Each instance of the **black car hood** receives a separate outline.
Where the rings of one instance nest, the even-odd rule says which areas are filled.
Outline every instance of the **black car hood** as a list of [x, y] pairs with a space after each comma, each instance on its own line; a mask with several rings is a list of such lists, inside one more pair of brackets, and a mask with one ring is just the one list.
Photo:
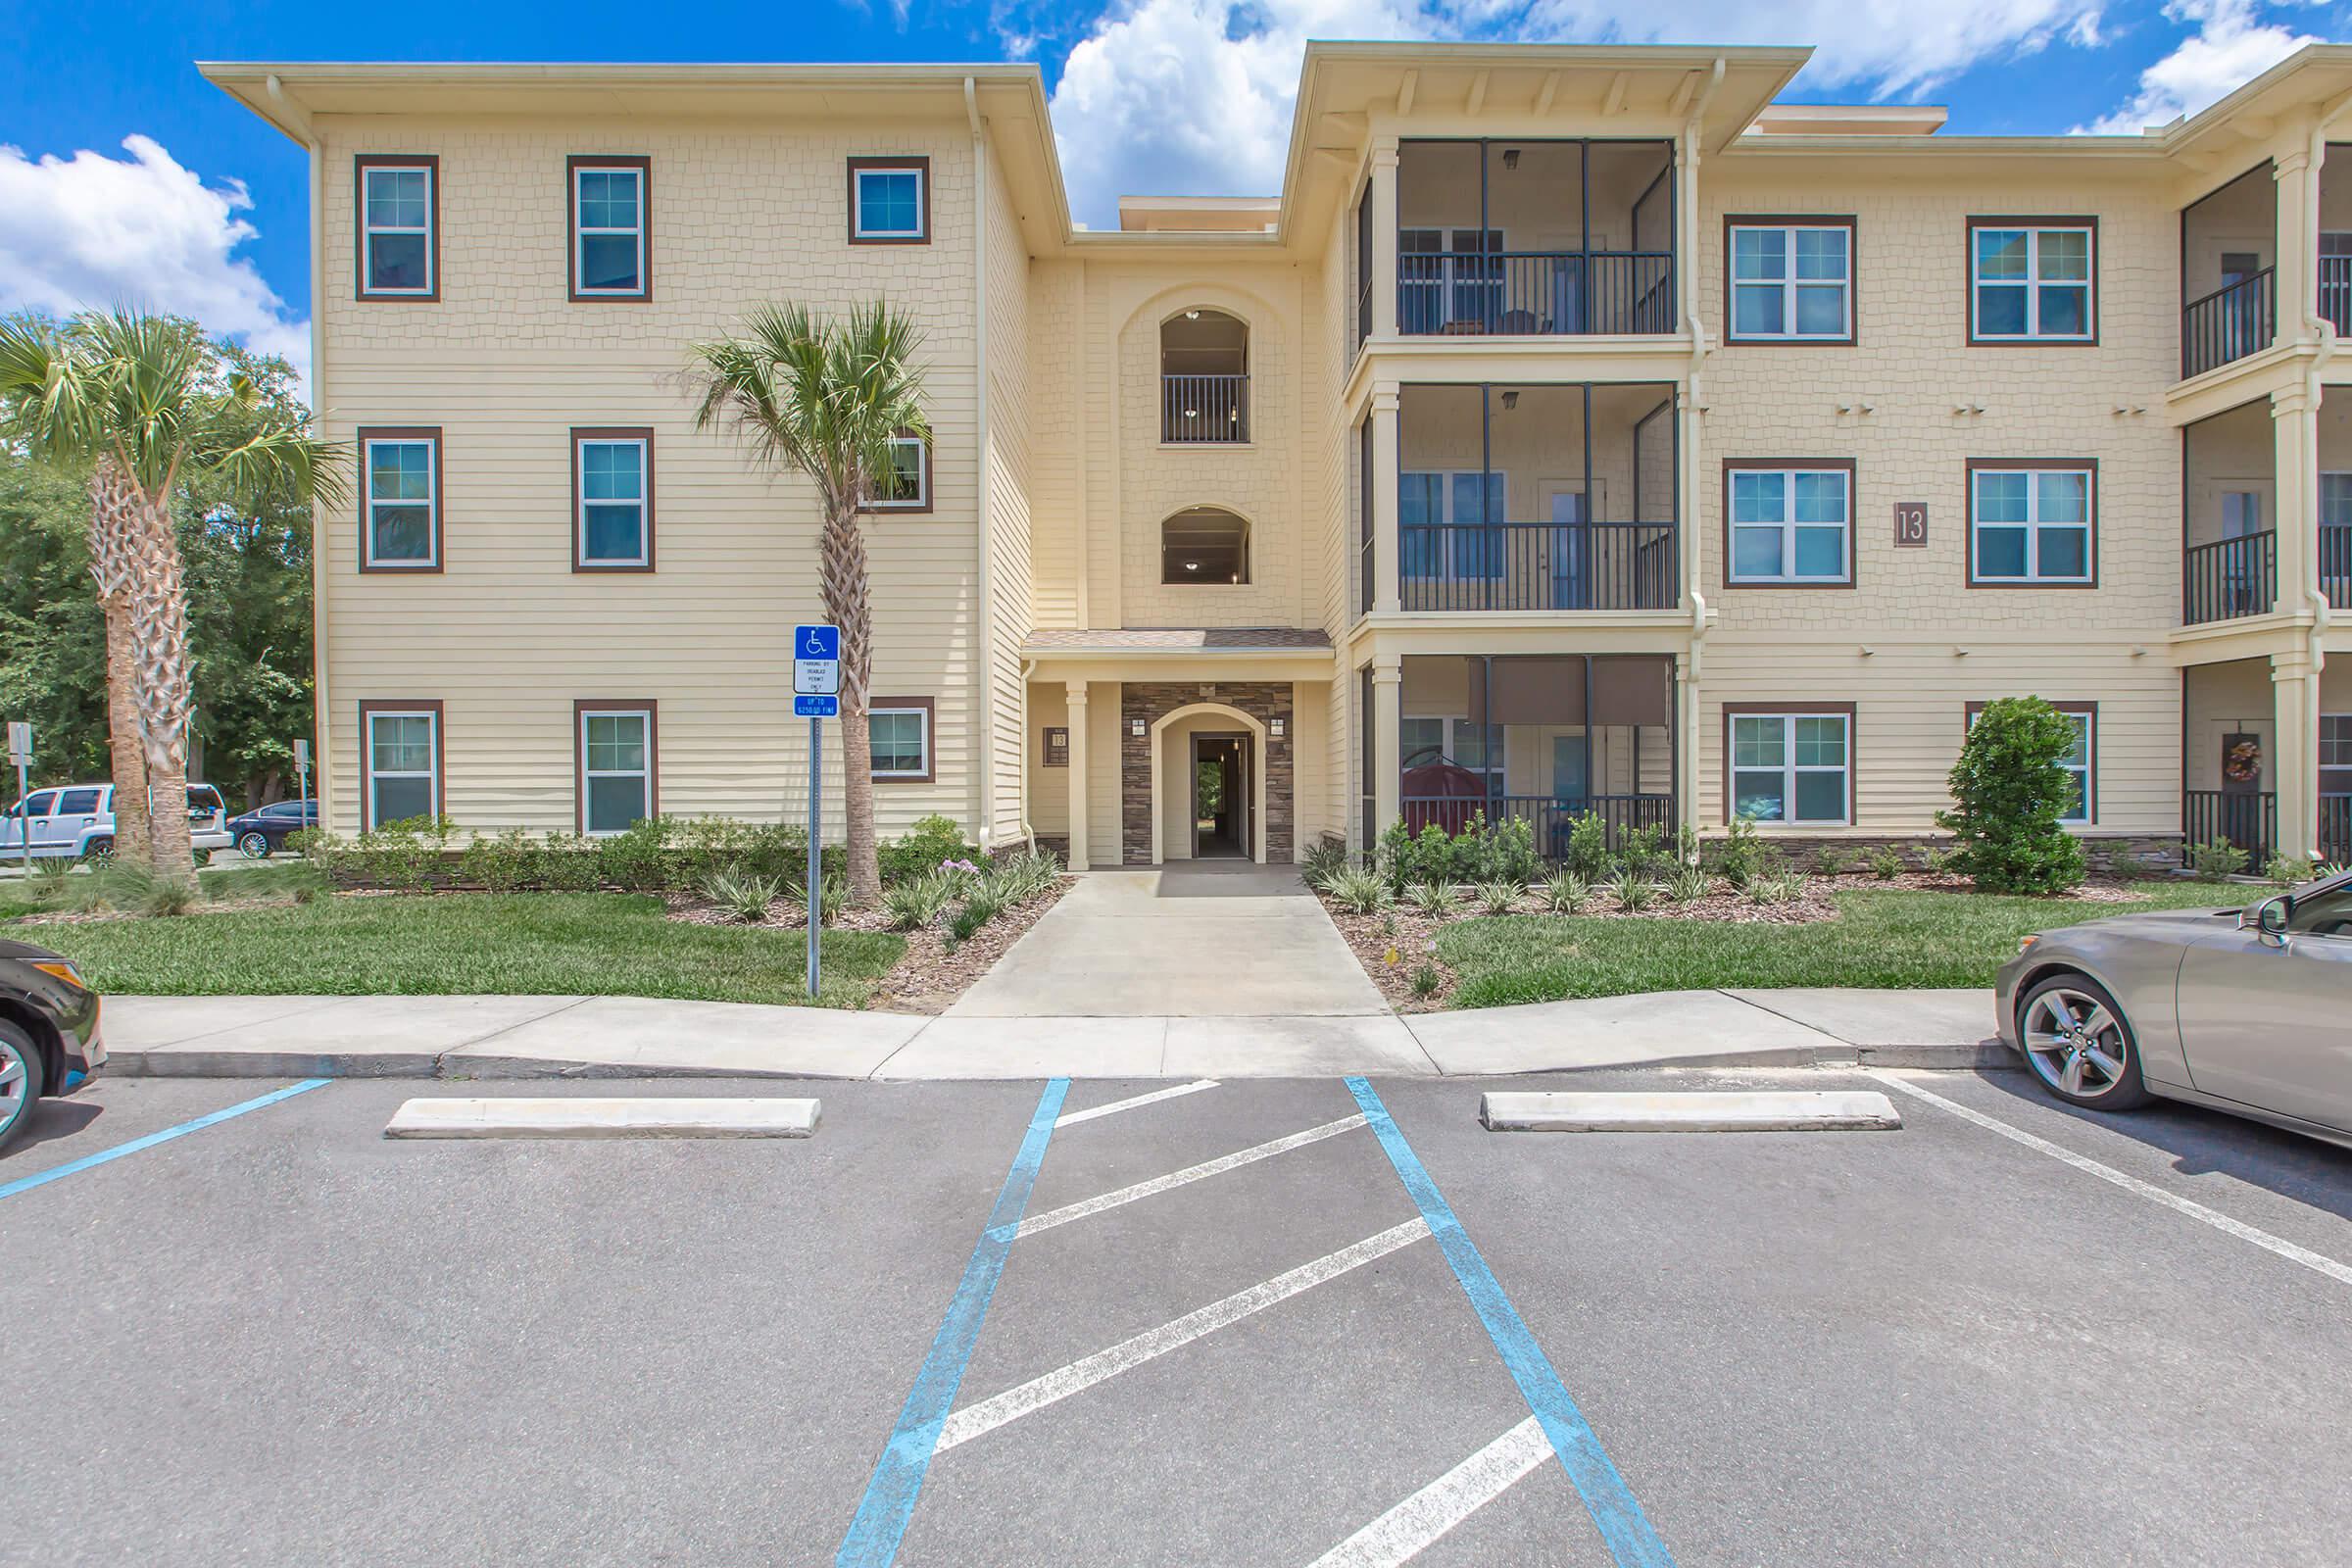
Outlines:
[[30, 944], [0, 939], [0, 959], [24, 960], [28, 961], [57, 960], [63, 956], [50, 950]]

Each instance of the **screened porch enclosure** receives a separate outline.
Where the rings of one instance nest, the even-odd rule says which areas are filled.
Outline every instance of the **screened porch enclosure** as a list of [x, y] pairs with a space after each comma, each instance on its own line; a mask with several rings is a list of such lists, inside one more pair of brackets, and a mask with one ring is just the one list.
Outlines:
[[1613, 611], [1672, 609], [1680, 600], [1677, 432], [1671, 384], [1578, 384], [1556, 385], [1408, 385], [1400, 390], [1398, 421], [1398, 604], [1403, 611]]
[[1432, 822], [1456, 833], [1476, 817], [1524, 820], [1532, 827], [1536, 851], [1549, 860], [1563, 857], [1573, 821], [1590, 811], [1606, 820], [1613, 843], [1629, 828], [1647, 825], [1671, 833], [1676, 823], [1674, 697], [1670, 658], [1643, 656], [1407, 656], [1403, 660], [1396, 756], [1401, 819], [1416, 834]]

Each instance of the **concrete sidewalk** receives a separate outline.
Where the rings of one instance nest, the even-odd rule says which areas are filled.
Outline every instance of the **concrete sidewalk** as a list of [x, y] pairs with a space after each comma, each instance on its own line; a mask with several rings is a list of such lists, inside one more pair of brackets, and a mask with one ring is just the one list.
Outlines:
[[1853, 1064], [1966, 1067], [2013, 1060], [1993, 1036], [1987, 991], [1705, 990], [1542, 1004], [1448, 1013], [1204, 1017], [1047, 1017], [935, 1016], [638, 998], [527, 997], [109, 997], [103, 1026], [113, 1073], [159, 1076], [478, 1078], [704, 1076], [860, 1079], [1198, 1078], [1491, 1075], [1621, 1067]]

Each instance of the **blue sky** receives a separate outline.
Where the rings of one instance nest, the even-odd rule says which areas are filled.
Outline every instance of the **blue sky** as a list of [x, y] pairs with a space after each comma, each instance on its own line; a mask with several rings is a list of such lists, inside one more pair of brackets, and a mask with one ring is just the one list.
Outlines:
[[310, 301], [303, 153], [200, 79], [195, 59], [613, 60], [1034, 60], [1044, 71], [1079, 220], [1108, 227], [1117, 192], [1264, 193], [1277, 181], [1301, 41], [1310, 38], [1405, 37], [1814, 44], [1818, 54], [1790, 97], [1820, 101], [1930, 101], [1950, 105], [1952, 132], [2049, 132], [2159, 122], [2210, 101], [2310, 38], [2352, 38], [2352, 4], [2204, 0], [1690, 0], [1670, 8], [1645, 0], [819, 0], [754, 6], [719, 0], [660, 12], [596, 0], [548, 7], [418, 0], [392, 13], [260, 0], [159, 5], [127, 0], [74, 14], [0, 0], [0, 23], [20, 53], [0, 107], [0, 309], [64, 311], [132, 297], [301, 359]]

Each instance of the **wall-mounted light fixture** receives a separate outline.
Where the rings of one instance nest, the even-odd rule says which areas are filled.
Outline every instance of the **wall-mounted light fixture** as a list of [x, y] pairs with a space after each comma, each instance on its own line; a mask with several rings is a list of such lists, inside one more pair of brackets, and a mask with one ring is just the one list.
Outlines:
[[1147, 722], [1142, 718], [1138, 717], [1130, 720], [1130, 735], [1137, 738], [1143, 738], [1147, 733]]
[[1286, 719], [1277, 716], [1269, 719], [1268, 723], [1269, 733], [1272, 738], [1282, 738], [1286, 731]]

